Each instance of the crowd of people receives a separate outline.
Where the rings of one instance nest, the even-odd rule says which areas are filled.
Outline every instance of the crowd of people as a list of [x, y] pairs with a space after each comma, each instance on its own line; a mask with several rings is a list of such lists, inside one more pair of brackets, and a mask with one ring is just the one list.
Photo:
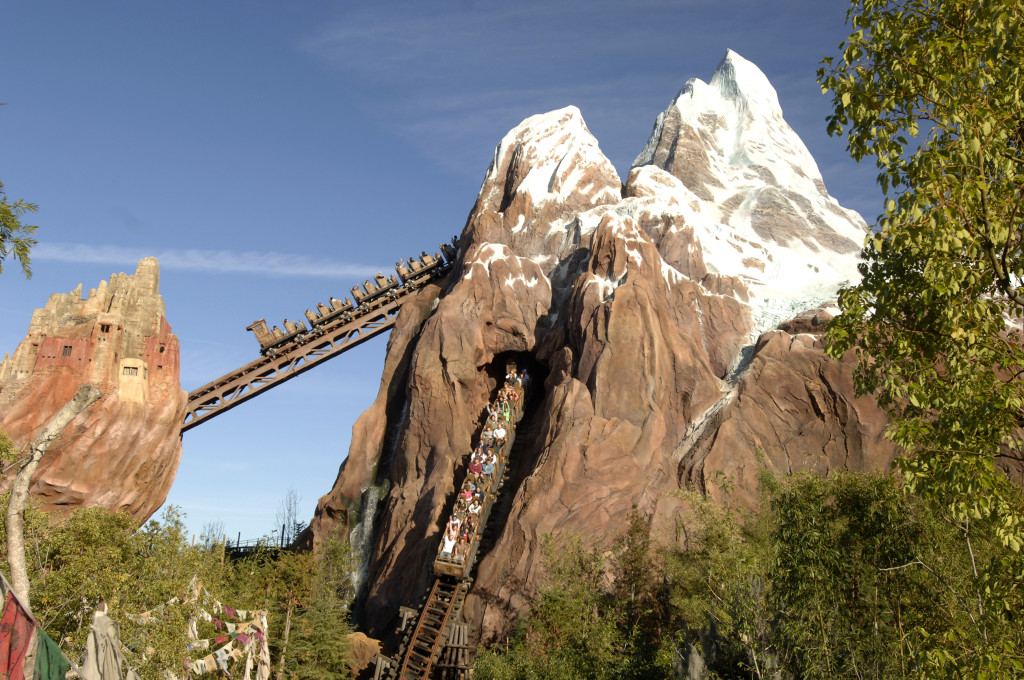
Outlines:
[[465, 565], [470, 557], [473, 545], [478, 541], [500, 481], [518, 422], [522, 416], [522, 408], [529, 377], [526, 370], [517, 371], [516, 367], [510, 365], [504, 384], [493, 401], [486, 406], [488, 414], [477, 445], [470, 453], [465, 479], [459, 491], [451, 514], [445, 526], [438, 556], [439, 562]]

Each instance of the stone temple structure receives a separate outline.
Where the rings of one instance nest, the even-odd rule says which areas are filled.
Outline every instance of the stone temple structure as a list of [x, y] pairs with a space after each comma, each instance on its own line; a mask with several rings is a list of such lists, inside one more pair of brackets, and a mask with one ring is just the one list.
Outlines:
[[[39, 464], [30, 493], [48, 509], [68, 511], [80, 506], [98, 506], [129, 511], [141, 524], [164, 503], [181, 457], [180, 425], [187, 396], [179, 384], [179, 344], [167, 321], [159, 288], [159, 265], [155, 257], [141, 260], [134, 275], [115, 274], [82, 297], [81, 285], [70, 293], [52, 295], [44, 308], [35, 310], [26, 336], [12, 355], [5, 355], [0, 365], [0, 429], [19, 446], [30, 442], [47, 422], [85, 383], [100, 388], [104, 397], [81, 414], [52, 446]], [[1, 484], [9, 485], [11, 470]]]

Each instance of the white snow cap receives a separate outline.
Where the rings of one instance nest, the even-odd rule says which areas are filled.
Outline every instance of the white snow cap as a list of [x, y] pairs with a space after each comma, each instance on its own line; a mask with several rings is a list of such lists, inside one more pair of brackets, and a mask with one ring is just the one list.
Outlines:
[[[776, 91], [767, 78], [753, 63], [748, 61], [735, 52], [729, 49], [717, 67], [711, 79], [710, 86], [717, 89], [723, 99], [731, 99], [739, 105], [748, 106], [763, 113], [777, 113], [781, 116], [782, 112]], [[692, 78], [683, 89], [690, 87], [692, 83], [701, 81]]]
[[[644, 182], [642, 194], [655, 197], [668, 213], [682, 213], [684, 205], [696, 208], [686, 213], [686, 224], [694, 227], [709, 271], [738, 276], [750, 286], [765, 324], [796, 309], [834, 296], [838, 286], [857, 280], [858, 253], [868, 227], [858, 213], [842, 208], [827, 192], [815, 160], [794, 130], [784, 120], [776, 91], [758, 67], [729, 49], [708, 84], [696, 78], [689, 80], [656, 121], [651, 136], [632, 167], [641, 167], [633, 182]], [[680, 180], [679, 189], [651, 175], [657, 166]]]
[[[529, 117], [506, 134], [497, 147], [483, 184], [487, 186], [495, 175], [504, 172], [509, 161], [518, 165], [511, 173], [516, 181], [515, 193], [528, 192], [534, 204], [555, 200], [564, 201], [573, 193], [595, 194], [595, 199], [606, 193], [606, 199], [618, 199], [618, 193], [606, 187], [579, 186], [585, 172], [598, 165], [616, 183], [621, 185], [614, 167], [600, 150], [598, 143], [589, 130], [578, 108], [572, 105], [561, 109]], [[517, 169], [525, 169], [525, 174], [520, 174]]]

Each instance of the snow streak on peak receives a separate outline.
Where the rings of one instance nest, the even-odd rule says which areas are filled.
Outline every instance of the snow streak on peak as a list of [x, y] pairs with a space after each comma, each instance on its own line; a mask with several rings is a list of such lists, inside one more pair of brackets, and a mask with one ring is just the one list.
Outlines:
[[[481, 188], [481, 198], [492, 202], [497, 196], [483, 196], [484, 191], [496, 192], [500, 187], [506, 197], [505, 204], [518, 194], [528, 195], [531, 203], [535, 205], [554, 200], [564, 201], [575, 195], [586, 194], [592, 200], [617, 200], [618, 196], [608, 185], [621, 186], [621, 182], [612, 164], [601, 151], [596, 140], [588, 129], [578, 108], [573, 106], [529, 117], [509, 132], [495, 149], [495, 154]], [[614, 178], [612, 182], [588, 182], [596, 174], [603, 179]], [[504, 183], [493, 181], [501, 177], [506, 178]]]
[[[767, 78], [758, 67], [730, 49], [716, 68], [710, 82], [710, 86], [718, 90], [723, 100], [733, 100], [739, 106], [761, 112], [782, 115], [776, 91]], [[693, 83], [695, 79], [687, 84]]]
[[[730, 49], [719, 64], [709, 84], [692, 78], [659, 116], [647, 144], [634, 163], [625, 195], [645, 200], [643, 210], [651, 215], [661, 210], [694, 230], [709, 272], [738, 277], [751, 289], [765, 318], [777, 316], [779, 308], [832, 297], [839, 286], [857, 279], [857, 255], [866, 233], [866, 225], [858, 213], [842, 208], [827, 192], [816, 163], [798, 135], [784, 120], [776, 91], [758, 67]], [[679, 183], [668, 182], [654, 168], [670, 173]]]

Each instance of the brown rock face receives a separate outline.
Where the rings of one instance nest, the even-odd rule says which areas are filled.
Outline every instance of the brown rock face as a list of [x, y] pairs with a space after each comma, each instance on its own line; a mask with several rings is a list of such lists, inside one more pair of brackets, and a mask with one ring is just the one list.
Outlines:
[[[533, 378], [510, 460], [510, 476], [495, 508], [463, 615], [487, 641], [505, 632], [536, 591], [541, 535], [571, 531], [590, 537], [620, 532], [633, 506], [650, 519], [657, 539], [671, 542], [679, 504], [671, 492], [688, 487], [717, 497], [728, 480], [739, 502], [752, 502], [757, 490], [757, 451], [777, 470], [879, 469], [889, 465], [894, 450], [882, 437], [884, 417], [871, 400], [854, 398], [850, 358], [835, 362], [824, 355], [820, 335], [832, 312], [822, 306], [857, 263], [846, 242], [864, 238], [857, 221], [826, 195], [816, 169], [781, 118], [776, 101], [754, 66], [731, 53], [722, 64], [715, 97], [748, 95], [743, 106], [724, 107], [722, 115], [663, 114], [625, 187], [572, 107], [527, 119], [501, 141], [459, 243], [458, 261], [445, 280], [416, 294], [392, 331], [380, 394], [355, 426], [352, 447], [332, 491], [321, 499], [309, 533], [313, 540], [342, 523], [363, 559], [361, 619], [372, 634], [387, 634], [401, 604], [414, 603], [427, 591], [441, 523], [507, 360], [516, 360]], [[760, 128], [775, 130], [781, 143], [759, 136], [749, 155], [715, 146], [726, 130], [729, 144], [747, 144], [736, 131]], [[789, 201], [772, 212], [757, 210], [769, 176], [773, 188]], [[756, 104], [774, 101], [768, 123], [758, 122]], [[751, 156], [776, 170], [751, 171]], [[729, 206], [704, 196], [741, 196]], [[787, 186], [780, 167], [799, 179], [795, 189]]]
[[348, 636], [351, 647], [351, 660], [349, 664], [350, 678], [372, 677], [373, 673], [372, 665], [375, 655], [381, 652], [381, 648], [379, 642], [361, 633], [357, 632]]
[[19, 445], [30, 442], [55, 413], [87, 382], [103, 391], [103, 398], [83, 412], [51, 447], [40, 463], [29, 492], [47, 509], [67, 512], [80, 506], [98, 506], [127, 511], [142, 524], [164, 503], [181, 457], [180, 429], [187, 395], [179, 385], [179, 344], [164, 316], [164, 305], [159, 293], [159, 267], [155, 258], [142, 259], [134, 275], [116, 274], [81, 299], [81, 286], [68, 294], [54, 294], [43, 309], [35, 310], [27, 335], [12, 357], [6, 355], [0, 366], [0, 428]]

